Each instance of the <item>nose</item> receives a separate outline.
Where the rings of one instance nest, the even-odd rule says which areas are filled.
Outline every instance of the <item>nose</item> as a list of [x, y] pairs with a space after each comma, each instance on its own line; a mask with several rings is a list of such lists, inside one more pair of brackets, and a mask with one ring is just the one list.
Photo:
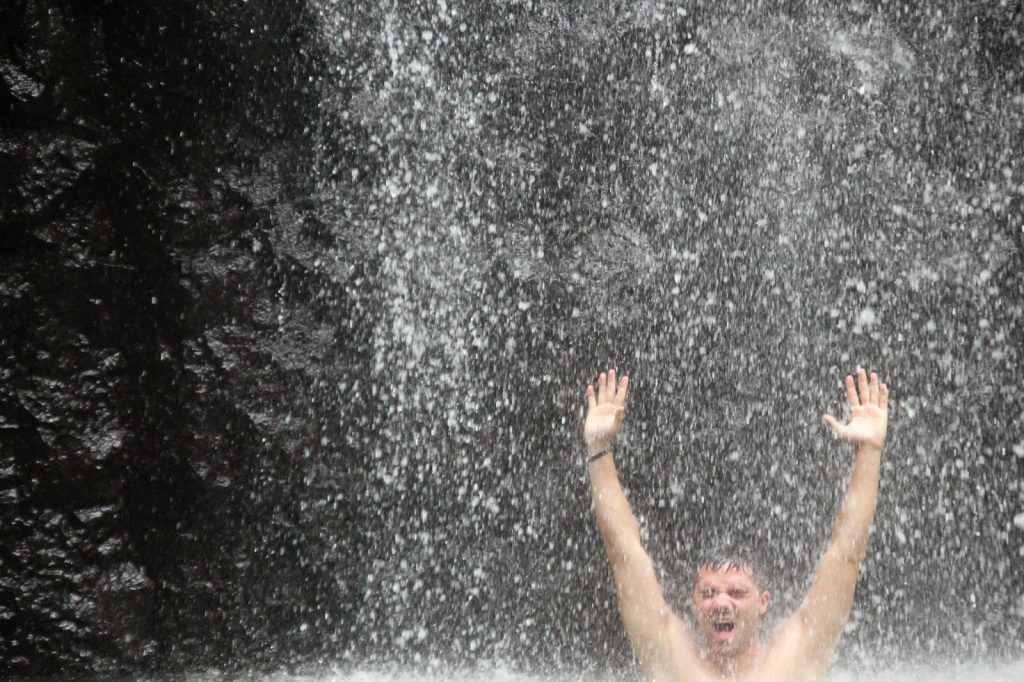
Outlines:
[[711, 609], [714, 614], [731, 614], [734, 609], [732, 601], [727, 595], [720, 593], [714, 597], [711, 603]]

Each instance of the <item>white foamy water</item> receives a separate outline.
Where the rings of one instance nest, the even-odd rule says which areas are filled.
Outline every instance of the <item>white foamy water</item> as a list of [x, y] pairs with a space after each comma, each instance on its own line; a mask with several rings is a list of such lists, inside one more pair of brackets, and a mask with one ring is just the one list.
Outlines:
[[1024, 682], [1024, 660], [1003, 664], [974, 663], [969, 665], [948, 666], [944, 665], [897, 668], [891, 671], [868, 673], [862, 673], [843, 671], [835, 671], [826, 678], [830, 682], [1013, 682]]
[[[554, 675], [527, 674], [505, 669], [493, 669], [480, 671], [442, 671], [427, 673], [411, 670], [327, 672], [314, 675], [269, 675], [258, 679], [262, 682], [582, 682], [610, 682], [614, 680], [642, 680], [638, 670], [632, 670], [619, 674], [565, 673]], [[997, 664], [982, 663], [905, 667], [896, 666], [883, 672], [865, 672], [834, 670], [825, 678], [829, 682], [1024, 682], [1024, 660]]]

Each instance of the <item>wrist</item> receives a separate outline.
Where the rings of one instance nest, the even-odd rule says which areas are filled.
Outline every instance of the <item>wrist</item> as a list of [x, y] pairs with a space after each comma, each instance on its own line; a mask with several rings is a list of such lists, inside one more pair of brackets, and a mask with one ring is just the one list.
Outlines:
[[603, 451], [609, 451], [612, 447], [612, 442], [610, 439], [586, 443], [586, 454], [588, 458], [592, 457], [597, 454]]
[[592, 465], [601, 460], [611, 460], [613, 453], [611, 446], [609, 446], [592, 454], [588, 454], [585, 461], [588, 468]]
[[882, 445], [870, 443], [860, 443], [855, 448], [855, 455], [867, 455], [880, 456], [882, 451]]

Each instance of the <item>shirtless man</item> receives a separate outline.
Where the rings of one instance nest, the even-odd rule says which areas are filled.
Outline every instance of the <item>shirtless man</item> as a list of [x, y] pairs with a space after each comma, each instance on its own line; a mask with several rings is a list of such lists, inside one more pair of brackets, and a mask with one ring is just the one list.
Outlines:
[[629, 378], [616, 379], [615, 369], [599, 376], [597, 387], [587, 386], [588, 412], [583, 429], [593, 504], [616, 586], [620, 614], [635, 653], [648, 679], [655, 681], [703, 681], [727, 679], [754, 682], [821, 681], [851, 608], [860, 563], [864, 560], [878, 493], [881, 453], [887, 430], [888, 389], [873, 372], [844, 378], [852, 417], [845, 425], [827, 413], [822, 418], [838, 437], [852, 444], [855, 449], [852, 477], [833, 527], [830, 543], [819, 563], [802, 606], [780, 628], [767, 645], [758, 638], [759, 618], [767, 611], [771, 596], [760, 583], [754, 567], [742, 560], [713, 562], [697, 567], [691, 598], [696, 631], [665, 603], [651, 559], [642, 547], [639, 528], [618, 480], [611, 446], [622, 425]]

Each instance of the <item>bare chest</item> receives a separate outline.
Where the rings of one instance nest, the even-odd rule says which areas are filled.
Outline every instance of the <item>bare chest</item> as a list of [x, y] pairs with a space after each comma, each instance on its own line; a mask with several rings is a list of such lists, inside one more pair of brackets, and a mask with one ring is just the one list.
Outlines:
[[707, 661], [700, 661], [695, 665], [689, 666], [678, 675], [670, 677], [677, 682], [819, 682], [824, 678], [825, 669], [808, 661], [797, 641], [783, 637], [776, 640], [759, 661], [745, 671], [735, 673], [718, 669]]

